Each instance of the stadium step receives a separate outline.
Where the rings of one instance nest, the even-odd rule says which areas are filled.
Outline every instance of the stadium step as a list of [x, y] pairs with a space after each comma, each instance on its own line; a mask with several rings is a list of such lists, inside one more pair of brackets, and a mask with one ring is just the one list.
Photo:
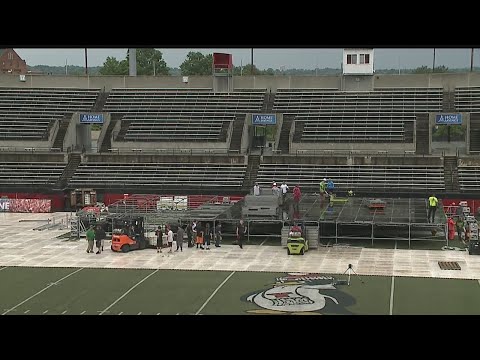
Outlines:
[[98, 95], [94, 105], [92, 108], [92, 112], [102, 112], [108, 96], [109, 94], [109, 92], [100, 92], [99, 95]]
[[245, 190], [250, 190], [253, 186], [254, 182], [255, 182], [257, 177], [260, 164], [260, 155], [249, 155], [248, 159], [248, 163], [246, 172], [242, 187]]
[[108, 152], [108, 151], [111, 147], [111, 135], [114, 128], [118, 120], [114, 120], [112, 115], [109, 126], [108, 126], [103, 139], [102, 144], [100, 144], [99, 149], [100, 147], [100, 152]]
[[55, 185], [56, 190], [57, 189], [64, 189], [67, 185], [70, 179], [73, 175], [80, 164], [81, 162], [81, 155], [78, 153], [70, 153], [69, 156], [69, 160], [67, 165], [64, 169], [61, 176], [60, 177]]
[[427, 155], [429, 152], [429, 143], [425, 140], [429, 138], [428, 137], [429, 131], [429, 127], [428, 123], [429, 121], [428, 114], [418, 114], [416, 121], [416, 155]]
[[69, 113], [64, 115], [64, 117], [60, 120], [59, 127], [56, 137], [54, 141], [53, 148], [57, 148], [62, 150], [60, 151], [63, 151], [63, 145], [66, 133], [72, 117], [72, 113]]
[[475, 152], [480, 152], [480, 113], [471, 113], [470, 124], [470, 151]]
[[244, 125], [245, 121], [245, 114], [240, 114], [242, 115], [237, 115], [234, 122], [233, 128], [230, 145], [230, 150], [240, 152], [241, 148], [241, 143], [243, 132]]
[[444, 171], [445, 191], [459, 192], [458, 169], [458, 164], [456, 156], [444, 156]]
[[289, 152], [290, 144], [290, 131], [294, 118], [293, 116], [284, 115], [283, 120], [282, 128], [281, 131], [278, 146], [278, 150], [281, 150], [282, 154], [288, 154]]

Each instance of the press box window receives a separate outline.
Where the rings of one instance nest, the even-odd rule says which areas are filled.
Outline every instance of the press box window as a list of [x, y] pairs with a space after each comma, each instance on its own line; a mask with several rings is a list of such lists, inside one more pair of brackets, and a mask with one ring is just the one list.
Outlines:
[[360, 60], [360, 64], [369, 64], [369, 60], [370, 54], [360, 54], [359, 59]]
[[357, 55], [355, 54], [348, 54], [347, 57], [347, 64], [357, 64]]

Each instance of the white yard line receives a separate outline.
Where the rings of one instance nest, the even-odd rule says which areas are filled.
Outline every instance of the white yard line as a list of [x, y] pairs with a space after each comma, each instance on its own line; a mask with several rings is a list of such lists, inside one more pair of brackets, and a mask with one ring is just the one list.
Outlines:
[[208, 303], [218, 291], [233, 275], [237, 271], [233, 271], [223, 282], [219, 285], [205, 302], [195, 314], [196, 315], [198, 315]]
[[101, 312], [100, 313], [99, 315], [101, 315], [107, 311], [122, 299], [132, 291], [138, 286], [150, 277], [159, 271], [159, 269], [156, 270], [145, 277], [143, 279], [133, 286], [128, 290], [121, 296], [110, 305]]
[[26, 314], [31, 311], [29, 310], [27, 310], [23, 313]]
[[8, 267], [5, 266], [5, 267], [0, 268], [0, 271], [7, 269]]
[[117, 315], [122, 315], [124, 313], [122, 312], [121, 312]]
[[47, 310], [46, 310], [42, 313], [45, 314], [49, 311]]
[[394, 276], [392, 276], [391, 287], [390, 302], [389, 315], [393, 315], [393, 307], [394, 289]]
[[61, 313], [62, 315], [66, 313], [68, 311], [66, 310]]
[[20, 306], [36, 296], [42, 293], [51, 287], [58, 284], [58, 283], [67, 278], [84, 269], [85, 268], [81, 268], [67, 275], [53, 283], [51, 283], [44, 288], [28, 298], [11, 308], [3, 313], [1, 314], [4, 315]]
[[[394, 279], [395, 279], [393, 275], [392, 274], [391, 281], [391, 289], [390, 300], [389, 315], [393, 315], [393, 306], [394, 288]], [[397, 241], [395, 241], [395, 251], [397, 248]], [[394, 260], [391, 261], [394, 262]]]
[[261, 246], [268, 240], [266, 239], [259, 245]]
[[81, 313], [79, 314], [82, 315], [86, 312], [85, 310]]

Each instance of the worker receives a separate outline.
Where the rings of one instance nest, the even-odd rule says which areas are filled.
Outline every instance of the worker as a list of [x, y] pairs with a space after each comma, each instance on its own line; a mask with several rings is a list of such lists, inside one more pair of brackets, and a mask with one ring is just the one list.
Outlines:
[[[433, 194], [428, 198], [429, 206], [427, 216], [429, 224], [430, 223], [434, 223], [435, 218], [435, 214], [437, 207], [438, 203], [438, 199], [435, 196], [435, 194]], [[431, 217], [431, 222], [430, 220]]]
[[448, 240], [454, 240], [455, 236], [455, 222], [452, 217], [449, 217], [447, 222], [448, 228]]
[[86, 237], [88, 244], [86, 252], [89, 253], [93, 253], [94, 241], [95, 237], [95, 233], [93, 225], [91, 225], [87, 231], [86, 233]]
[[329, 178], [326, 185], [326, 190], [329, 195], [333, 195], [335, 191], [335, 186], [333, 180], [330, 178]]
[[320, 194], [323, 200], [324, 197], [325, 199], [326, 191], [326, 186], [327, 180], [325, 177], [320, 183]]
[[260, 187], [258, 183], [259, 182], [255, 182], [255, 184], [253, 190], [254, 196], [259, 196], [260, 194]]
[[301, 191], [299, 186], [300, 185], [296, 184], [293, 190], [293, 204], [294, 212], [298, 212], [299, 210], [299, 203], [301, 199]]

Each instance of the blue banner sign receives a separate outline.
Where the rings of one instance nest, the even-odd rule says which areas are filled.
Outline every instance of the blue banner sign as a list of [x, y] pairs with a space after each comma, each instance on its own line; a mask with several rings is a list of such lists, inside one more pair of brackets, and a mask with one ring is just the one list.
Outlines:
[[275, 125], [276, 123], [276, 114], [252, 114], [252, 125]]
[[462, 124], [462, 114], [436, 114], [435, 117], [435, 124], [442, 124], [446, 125], [450, 124], [455, 125]]
[[103, 124], [104, 122], [104, 118], [103, 114], [80, 114], [80, 123], [85, 124]]

